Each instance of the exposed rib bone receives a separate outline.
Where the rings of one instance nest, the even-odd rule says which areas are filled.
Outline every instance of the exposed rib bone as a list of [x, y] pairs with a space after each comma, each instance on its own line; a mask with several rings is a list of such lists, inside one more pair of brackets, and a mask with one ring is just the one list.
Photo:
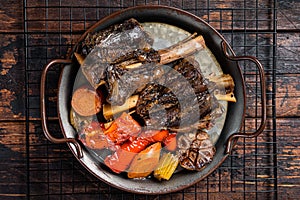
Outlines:
[[214, 83], [217, 88], [223, 89], [225, 88], [227, 90], [232, 91], [235, 85], [232, 77], [228, 74], [221, 74], [223, 75], [216, 76], [212, 76], [208, 77], [208, 80], [213, 83]]
[[134, 95], [127, 99], [125, 103], [123, 105], [119, 106], [112, 106], [109, 104], [105, 104], [103, 107], [103, 115], [106, 120], [110, 119], [113, 115], [117, 114], [130, 109], [135, 107], [137, 103], [138, 97], [138, 95]]
[[186, 57], [202, 49], [206, 48], [205, 42], [203, 37], [201, 36], [197, 36], [196, 38], [189, 40], [183, 43], [179, 43], [179, 45], [176, 45], [170, 48], [159, 50], [158, 52], [160, 56], [160, 64], [166, 64], [179, 59], [182, 58]]
[[75, 52], [74, 54], [79, 64], [82, 65], [84, 61], [85, 58], [80, 54], [79, 54]]
[[[183, 40], [186, 42], [180, 42], [177, 44], [168, 48], [156, 51], [152, 49], [151, 51], [138, 50], [137, 52], [130, 53], [127, 55], [131, 58], [126, 57], [126, 55], [122, 57], [122, 61], [119, 63], [106, 63], [109, 65], [113, 65], [122, 66], [122, 62], [127, 63], [131, 63], [121, 68], [128, 69], [134, 68], [139, 66], [143, 63], [152, 62], [160, 64], [166, 64], [181, 58], [186, 57], [200, 50], [205, 48], [205, 44], [204, 40], [202, 36], [198, 36], [195, 38], [190, 38]], [[96, 74], [99, 73], [104, 73], [105, 70], [94, 70], [88, 73], [86, 68], [84, 74], [88, 80], [95, 89], [99, 87], [99, 83], [96, 83], [91, 77], [104, 77], [104, 74]], [[79, 54], [75, 53], [75, 55], [79, 63], [85, 68], [89, 66], [84, 65], [83, 58]], [[98, 61], [96, 60], [93, 62], [102, 63], [101, 59]], [[102, 54], [102, 51], [98, 51], [98, 54]], [[98, 55], [99, 59], [105, 55], [101, 56]], [[93, 63], [88, 64], [93, 66]], [[103, 67], [102, 65], [98, 67]]]
[[[136, 107], [137, 102], [139, 97], [138, 95], [134, 95], [134, 96], [129, 97], [123, 105], [119, 106], [112, 106], [109, 104], [105, 104], [103, 107], [103, 114], [106, 120], [108, 120], [114, 115], [133, 108]], [[233, 91], [232, 91], [227, 94], [221, 94], [215, 91], [214, 94], [215, 98], [220, 101], [236, 102], [236, 99], [234, 95]], [[228, 80], [232, 80], [231, 76], [229, 75], [223, 75], [224, 79], [223, 79], [218, 76], [210, 77], [210, 81], [217, 81], [212, 83], [214, 83], [219, 86], [223, 86], [225, 85], [221, 82], [224, 80], [224, 81]], [[228, 85], [228, 87], [233, 88], [233, 86], [232, 85]]]
[[214, 97], [215, 96], [217, 100], [222, 101], [235, 102], [237, 101], [235, 97], [233, 92], [230, 93], [226, 94], [224, 94], [214, 93]]

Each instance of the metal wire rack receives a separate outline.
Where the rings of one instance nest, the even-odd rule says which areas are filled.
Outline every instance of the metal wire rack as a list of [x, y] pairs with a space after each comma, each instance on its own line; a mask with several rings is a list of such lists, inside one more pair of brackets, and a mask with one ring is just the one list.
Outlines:
[[[201, 0], [196, 1], [175, 0], [171, 1], [163, 0], [154, 1], [126, 0], [108, 1], [90, 0], [72, 1], [68, 0], [42, 1], [24, 0], [24, 38], [26, 67], [25, 71], [26, 81], [26, 125], [27, 199], [34, 199], [220, 199], [277, 199], [276, 114], [275, 94], [276, 70], [276, 10], [276, 1], [241, 0], [229, 1]], [[72, 48], [78, 38], [88, 27], [102, 18], [115, 11], [132, 6], [158, 4], [176, 7], [190, 12], [204, 19], [219, 31], [231, 45], [237, 55], [254, 55], [262, 62], [267, 76], [268, 124], [264, 132], [260, 137], [252, 139], [244, 139], [239, 141], [233, 153], [215, 172], [199, 183], [185, 190], [167, 195], [145, 196], [124, 192], [109, 186], [92, 176], [73, 156], [66, 145], [51, 144], [44, 137], [39, 119], [39, 84], [41, 71], [44, 65], [52, 59], [65, 56]], [[247, 113], [243, 129], [245, 131], [256, 129], [259, 124], [260, 111], [258, 73], [252, 64], [247, 62], [241, 62], [240, 65], [246, 80], [247, 92]], [[50, 71], [48, 79], [48, 114], [51, 126], [51, 131], [61, 136], [56, 110], [56, 103], [57, 85], [60, 69]]]

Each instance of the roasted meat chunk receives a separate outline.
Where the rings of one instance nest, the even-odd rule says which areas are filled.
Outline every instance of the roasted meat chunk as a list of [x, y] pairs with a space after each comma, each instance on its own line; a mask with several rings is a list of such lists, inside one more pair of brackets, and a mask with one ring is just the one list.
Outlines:
[[205, 44], [202, 36], [199, 36], [195, 38], [190, 38], [184, 42], [181, 42], [173, 46], [157, 51], [151, 48], [149, 49], [139, 49], [127, 54], [124, 56], [119, 58], [117, 61], [106, 68], [106, 77], [105, 81], [109, 94], [107, 100], [109, 103], [117, 105], [122, 105], [125, 101], [132, 93], [141, 91], [146, 85], [148, 83], [154, 82], [159, 79], [164, 78], [162, 76], [168, 73], [169, 69], [164, 65], [185, 57], [190, 55], [204, 48]]
[[81, 54], [86, 55], [86, 57], [82, 66], [82, 70], [87, 79], [91, 84], [95, 88], [97, 88], [102, 80], [105, 78], [105, 72], [108, 66], [117, 61], [121, 58], [133, 52], [137, 49], [148, 49], [152, 44], [153, 40], [143, 29], [139, 22], [134, 19], [129, 19], [123, 23], [114, 25], [96, 33], [88, 34], [85, 40], [82, 45]]
[[136, 110], [138, 115], [145, 120], [146, 125], [164, 128], [169, 128], [173, 130], [185, 127], [195, 127], [194, 124], [197, 123], [203, 125], [202, 119], [206, 118], [206, 122], [209, 121], [210, 117], [206, 117], [208, 115], [218, 106], [218, 102], [210, 93], [207, 86], [207, 80], [202, 77], [198, 63], [189, 58], [190, 59], [181, 59], [173, 63], [172, 67], [164, 67], [164, 73], [160, 79], [155, 82], [148, 84], [140, 93]]
[[[145, 32], [141, 24], [134, 19], [129, 19], [123, 23], [111, 26], [96, 33], [92, 33], [88, 34], [81, 46], [77, 51], [76, 55], [80, 54], [80, 57], [84, 56], [84, 58], [80, 61], [83, 74], [95, 89], [105, 83], [106, 86], [109, 93], [107, 100], [110, 104], [122, 105], [129, 96], [119, 89], [121, 83], [122, 85], [121, 77], [129, 72], [140, 73], [140, 71], [136, 71], [135, 68], [140, 68], [149, 70], [149, 66], [159, 65], [163, 65], [185, 57], [191, 55], [205, 47], [205, 43], [203, 37], [194, 35], [179, 43], [161, 50], [156, 50], [152, 48], [153, 40], [147, 32]], [[144, 79], [144, 72], [139, 78]], [[134, 76], [136, 81], [138, 81], [137, 76]], [[126, 96], [121, 96], [123, 92]], [[116, 90], [113, 95], [114, 88]], [[147, 65], [143, 67], [140, 65]]]
[[148, 83], [158, 79], [164, 74], [163, 68], [157, 66], [153, 63], [147, 63], [149, 64], [144, 64], [136, 68], [132, 69], [122, 69], [118, 67], [114, 66], [110, 66], [107, 68], [106, 75], [107, 79], [106, 80], [106, 87], [108, 90], [108, 96], [106, 99], [108, 102], [114, 105], [121, 105], [133, 94], [137, 93], [147, 85]]
[[[132, 47], [129, 49], [134, 50], [143, 47], [149, 47], [153, 44], [153, 39], [149, 35], [143, 28], [139, 22], [135, 19], [131, 18], [119, 24], [112, 25], [105, 29], [101, 30], [97, 32], [88, 33], [88, 34], [82, 43], [81, 47], [81, 51], [83, 55], [88, 55], [95, 47], [99, 45], [103, 47], [107, 47], [113, 45], [115, 48], [118, 44], [121, 47]], [[114, 49], [121, 55], [125, 55], [128, 52], [132, 52], [122, 48], [118, 49]], [[107, 59], [113, 60], [121, 57], [116, 55], [113, 57], [108, 56]], [[125, 50], [125, 52], [121, 51]]]

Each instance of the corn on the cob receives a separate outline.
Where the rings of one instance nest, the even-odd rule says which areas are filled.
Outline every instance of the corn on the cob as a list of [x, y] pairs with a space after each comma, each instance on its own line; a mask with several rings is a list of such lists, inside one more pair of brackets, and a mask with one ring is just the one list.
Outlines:
[[170, 153], [165, 153], [160, 160], [158, 164], [158, 165], [154, 171], [154, 177], [159, 180], [161, 181], [162, 179], [165, 180], [169, 180], [177, 167], [179, 162], [178, 156], [176, 155], [174, 155], [169, 152]]

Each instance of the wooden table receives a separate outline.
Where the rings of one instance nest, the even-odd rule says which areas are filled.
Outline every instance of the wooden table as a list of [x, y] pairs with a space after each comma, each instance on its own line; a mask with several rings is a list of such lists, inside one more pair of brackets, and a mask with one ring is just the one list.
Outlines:
[[[300, 123], [300, 37], [300, 1], [294, 0], [273, 2], [264, 0], [250, 1], [235, 0], [221, 1], [206, 0], [194, 1], [175, 0], [171, 1], [98, 1], [94, 0], [60, 1], [9, 0], [0, 2], [0, 154], [1, 158], [0, 173], [0, 199], [145, 199], [299, 199], [300, 193], [300, 133], [299, 129]], [[46, 63], [53, 58], [65, 57], [85, 29], [106, 15], [126, 7], [146, 4], [157, 4], [168, 5], [184, 9], [197, 15], [207, 21], [224, 35], [238, 55], [254, 55], [263, 63], [266, 74], [268, 114], [267, 125], [264, 132], [256, 139], [240, 139], [232, 155], [212, 174], [194, 186], [173, 194], [154, 196], [135, 195], [117, 190], [96, 179], [83, 168], [70, 152], [66, 145], [52, 144], [45, 139], [40, 123], [39, 92], [41, 71]], [[243, 62], [242, 67], [246, 79], [248, 103], [244, 130], [252, 130], [258, 127], [259, 106], [257, 77], [247, 68], [248, 64]], [[49, 74], [48, 93], [49, 123], [53, 132], [60, 136], [56, 110], [57, 95], [57, 83], [60, 71], [54, 70]]]

